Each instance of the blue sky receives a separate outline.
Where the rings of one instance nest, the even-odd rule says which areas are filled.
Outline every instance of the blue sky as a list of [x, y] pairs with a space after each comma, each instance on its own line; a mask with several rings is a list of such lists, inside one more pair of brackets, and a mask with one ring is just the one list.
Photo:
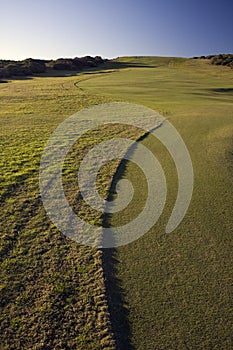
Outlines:
[[214, 53], [233, 53], [233, 0], [227, 0], [156, 0], [152, 1], [128, 0], [56, 0], [13, 0], [4, 1], [0, 0], [1, 15], [0, 28], [0, 59], [47, 58], [70, 57], [90, 55], [100, 55], [107, 58], [130, 55], [144, 55], [177, 56], [189, 57]]

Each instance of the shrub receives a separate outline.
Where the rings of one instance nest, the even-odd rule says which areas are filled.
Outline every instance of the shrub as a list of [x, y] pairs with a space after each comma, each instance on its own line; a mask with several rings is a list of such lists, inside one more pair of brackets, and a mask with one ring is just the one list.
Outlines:
[[23, 65], [29, 69], [33, 73], [44, 73], [46, 70], [46, 66], [43, 60], [37, 60], [29, 58], [24, 61], [23, 60]]
[[42, 73], [46, 72], [46, 69], [49, 68], [56, 70], [69, 70], [67, 71], [80, 70], [87, 68], [96, 67], [101, 64], [108, 60], [103, 60], [100, 56], [92, 57], [90, 56], [80, 57], [75, 57], [74, 59], [66, 58], [60, 58], [56, 60], [50, 60], [52, 61], [44, 60], [40, 60], [29, 58], [22, 61], [0, 60], [0, 78], [8, 78], [12, 76], [23, 76], [32, 75], [38, 73]]

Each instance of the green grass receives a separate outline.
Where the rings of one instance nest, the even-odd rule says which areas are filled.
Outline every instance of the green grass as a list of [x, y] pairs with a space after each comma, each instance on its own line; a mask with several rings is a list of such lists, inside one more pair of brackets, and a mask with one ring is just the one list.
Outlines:
[[[89, 96], [80, 92], [74, 85], [78, 78], [47, 78], [17, 80], [1, 85], [0, 97], [2, 106], [0, 119], [1, 127], [1, 230], [0, 253], [1, 268], [0, 277], [1, 282], [0, 295], [0, 343], [4, 349], [112, 349], [113, 345], [106, 301], [100, 250], [80, 246], [59, 233], [47, 217], [40, 198], [39, 185], [39, 170], [40, 158], [47, 139], [59, 123], [74, 112], [86, 107], [107, 100], [100, 97]], [[64, 186], [69, 197], [68, 185], [72, 185], [68, 170], [64, 169]], [[85, 153], [85, 141], [78, 145], [80, 151], [79, 158]], [[67, 167], [73, 166], [71, 154], [67, 159]], [[89, 221], [93, 218], [93, 213], [88, 214]], [[106, 136], [102, 133], [99, 138]], [[97, 142], [93, 138], [92, 143]]]
[[[231, 327], [230, 276], [232, 272], [232, 262], [230, 245], [232, 232], [233, 112], [232, 96], [233, 76], [229, 68], [210, 65], [206, 60], [189, 60], [180, 58], [126, 57], [106, 66], [104, 70], [76, 76], [58, 77], [39, 77], [31, 79], [14, 80], [0, 86], [1, 181], [0, 302], [0, 338], [3, 349], [114, 349], [112, 331], [124, 350], [129, 349], [129, 343], [136, 349], [231, 349]], [[168, 196], [165, 210], [158, 222], [144, 237], [126, 246], [107, 252], [81, 246], [60, 234], [47, 217], [40, 198], [38, 174], [41, 154], [49, 136], [59, 123], [75, 112], [89, 106], [107, 101], [125, 101], [143, 104], [160, 112], [177, 128], [187, 145], [193, 162], [195, 181], [192, 201], [186, 217], [173, 233], [165, 235], [165, 227], [176, 199], [177, 183], [176, 171], [170, 156], [161, 144], [148, 137], [141, 141], [154, 152], [162, 164], [168, 183]], [[134, 128], [116, 126], [105, 128], [83, 137], [73, 148], [66, 159], [63, 176], [66, 195], [74, 209], [87, 221], [100, 225], [103, 218], [79, 199], [76, 176], [79, 164], [82, 158], [94, 144], [117, 135], [138, 138], [143, 132]], [[118, 225], [130, 221], [141, 209], [146, 198], [147, 190], [143, 174], [132, 164], [127, 164], [124, 176], [132, 181], [136, 190], [131, 205], [122, 213], [106, 218], [111, 225]], [[117, 163], [113, 162], [99, 173], [98, 187], [106, 198]]]
[[[112, 314], [117, 329], [123, 322], [122, 318], [127, 314], [130, 327], [130, 334], [124, 334], [128, 330], [121, 329], [125, 340], [128, 335], [134, 349], [231, 349], [231, 315], [232, 311], [230, 279], [232, 268], [231, 240], [232, 234], [232, 205], [233, 191], [232, 181], [233, 167], [232, 163], [233, 157], [233, 101], [232, 97], [233, 75], [229, 68], [214, 67], [203, 61], [199, 62], [192, 60], [176, 60], [168, 65], [160, 65], [161, 58], [136, 59], [128, 58], [122, 61], [148, 63], [149, 68], [126, 68], [118, 72], [81, 83], [80, 86], [90, 93], [100, 92], [110, 97], [143, 104], [160, 112], [178, 129], [186, 144], [192, 159], [194, 171], [194, 189], [192, 201], [186, 216], [180, 226], [172, 233], [166, 236], [165, 228], [176, 198], [177, 180], [175, 167], [163, 146], [153, 141], [152, 137], [147, 138], [142, 142], [153, 151], [163, 166], [168, 182], [168, 192], [167, 205], [160, 220], [145, 236], [129, 245], [117, 249], [109, 259], [114, 261], [116, 272], [114, 276], [109, 272], [110, 294], [117, 287], [123, 291], [119, 294], [124, 294], [122, 305], [122, 316]], [[136, 190], [132, 203], [123, 213], [113, 215], [110, 220], [110, 225], [118, 225], [126, 223], [139, 213], [144, 204], [146, 189], [145, 180], [139, 170], [133, 164], [128, 164], [124, 176], [132, 181]], [[111, 282], [116, 284], [111, 288]]]

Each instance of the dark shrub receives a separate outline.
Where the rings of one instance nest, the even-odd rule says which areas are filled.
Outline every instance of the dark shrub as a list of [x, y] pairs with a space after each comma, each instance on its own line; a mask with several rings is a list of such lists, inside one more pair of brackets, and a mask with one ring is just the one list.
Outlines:
[[8, 69], [6, 68], [0, 68], [0, 78], [6, 78], [10, 77], [10, 73]]
[[211, 59], [211, 63], [215, 65], [223, 65], [232, 67], [233, 65], [233, 55], [231, 54], [219, 54], [221, 55], [216, 55]]
[[80, 58], [76, 57], [73, 59], [73, 65], [78, 69], [82, 68], [82, 60], [81, 62]]
[[58, 70], [75, 70], [75, 66], [74, 66], [72, 61], [70, 60], [58, 60], [57, 62], [56, 60], [53, 66], [53, 69]]
[[12, 76], [18, 76], [31, 75], [32, 73], [32, 71], [28, 67], [23, 65], [19, 63], [14, 63], [16, 64], [9, 64], [5, 67], [8, 71], [11, 77]]
[[44, 73], [46, 70], [46, 66], [43, 60], [37, 60], [29, 58], [24, 61], [23, 62], [24, 66], [28, 68], [32, 73]]

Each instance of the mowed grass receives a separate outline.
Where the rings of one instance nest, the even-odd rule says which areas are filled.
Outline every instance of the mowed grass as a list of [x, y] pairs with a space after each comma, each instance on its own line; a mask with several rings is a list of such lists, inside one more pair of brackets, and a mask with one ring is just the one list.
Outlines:
[[[14, 80], [0, 86], [1, 160], [1, 215], [0, 330], [0, 344], [5, 349], [114, 349], [114, 338], [118, 347], [125, 350], [131, 348], [140, 349], [231, 349], [231, 276], [232, 195], [232, 133], [233, 129], [232, 72], [229, 68], [212, 66], [201, 60], [189, 60], [176, 58], [126, 57], [103, 70], [77, 76], [55, 77], [40, 77], [24, 80]], [[59, 123], [75, 112], [92, 105], [110, 101], [125, 101], [143, 104], [158, 111], [171, 121], [183, 137], [192, 158], [195, 178], [193, 198], [188, 213], [179, 227], [169, 235], [165, 235], [165, 227], [175, 201], [177, 188], [177, 179], [175, 167], [166, 149], [149, 136], [142, 142], [153, 151], [161, 162], [168, 181], [168, 195], [166, 207], [160, 220], [144, 237], [129, 245], [105, 252], [81, 246], [63, 236], [49, 220], [41, 202], [39, 188], [39, 167], [41, 154], [49, 136]], [[97, 130], [81, 139], [70, 152], [64, 165], [64, 187], [66, 195], [74, 209], [83, 218], [91, 223], [101, 225], [103, 218], [80, 200], [77, 183], [77, 172], [81, 159], [96, 143], [117, 136], [138, 138], [143, 134], [140, 130], [115, 125]], [[103, 219], [111, 225], [118, 225], [132, 220], [141, 210], [146, 199], [147, 187], [142, 172], [132, 164], [127, 164], [124, 176], [131, 180], [135, 189], [135, 195], [131, 204], [124, 212]], [[109, 187], [118, 163], [112, 162], [109, 166], [103, 167], [99, 173], [98, 188], [104, 197], [109, 196]], [[129, 331], [126, 318], [128, 313]]]
[[[108, 270], [108, 283], [109, 293], [114, 295], [110, 308], [113, 325], [118, 336], [119, 347], [123, 349], [132, 348], [139, 350], [170, 349], [232, 349], [232, 242], [233, 224], [232, 219], [233, 177], [233, 93], [233, 71], [228, 68], [212, 66], [203, 60], [166, 59], [156, 58], [126, 58], [118, 59], [128, 64], [133, 63], [139, 67], [127, 67], [111, 74], [101, 75], [80, 84], [82, 88], [90, 94], [99, 92], [113, 99], [143, 104], [160, 112], [175, 126], [184, 140], [192, 158], [194, 173], [194, 190], [191, 204], [185, 218], [177, 229], [170, 234], [165, 234], [165, 228], [173, 207], [177, 192], [177, 179], [176, 170], [172, 160], [164, 147], [149, 136], [142, 143], [151, 149], [160, 161], [167, 177], [168, 189], [167, 203], [163, 213], [157, 224], [143, 237], [129, 245], [117, 248], [107, 255], [105, 263], [115, 268], [114, 273]], [[133, 201], [125, 211], [108, 218], [109, 224], [118, 226], [130, 221], [141, 211], [146, 199], [147, 187], [142, 173], [134, 164], [127, 164], [124, 174], [118, 174], [119, 178], [124, 177], [132, 181], [135, 191]], [[128, 326], [124, 318], [128, 314]]]

